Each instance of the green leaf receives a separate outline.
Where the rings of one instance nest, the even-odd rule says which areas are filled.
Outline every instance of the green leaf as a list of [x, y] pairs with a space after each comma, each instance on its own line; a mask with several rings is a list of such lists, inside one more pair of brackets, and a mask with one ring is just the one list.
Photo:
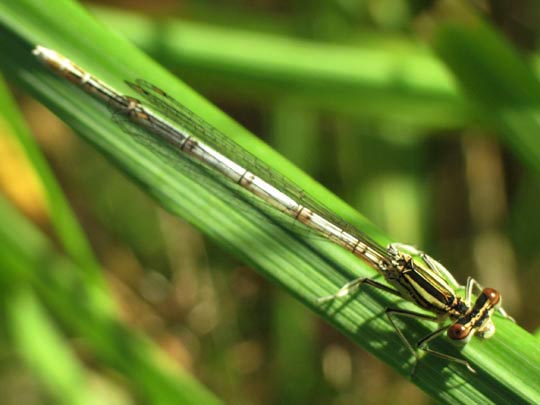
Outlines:
[[209, 25], [192, 21], [161, 18], [157, 20], [138, 14], [104, 8], [92, 8], [98, 18], [170, 68], [188, 75], [204, 88], [206, 82], [228, 86], [249, 97], [263, 100], [287, 98], [353, 115], [366, 114], [422, 127], [446, 128], [460, 126], [469, 119], [472, 111], [457, 89], [448, 73], [426, 48], [413, 41], [391, 42], [384, 47], [379, 44], [385, 40], [379, 38], [378, 47], [371, 46], [367, 40], [349, 46], [303, 40], [282, 36]]
[[[34, 94], [89, 142], [94, 145], [131, 178], [138, 183], [164, 207], [189, 221], [230, 251], [279, 284], [355, 341], [404, 375], [409, 376], [411, 357], [384, 316], [384, 309], [390, 307], [415, 308], [382, 293], [365, 288], [355, 296], [325, 308], [315, 305], [316, 298], [332, 293], [345, 282], [359, 276], [376, 277], [374, 271], [341, 249], [323, 242], [307, 239], [276, 222], [270, 211], [255, 204], [238, 190], [179, 156], [159, 154], [119, 129], [112, 121], [108, 109], [74, 86], [48, 72], [31, 58], [30, 52], [36, 41], [62, 53], [121, 92], [131, 94], [123, 81], [141, 77], [166, 90], [191, 110], [302, 187], [308, 193], [382, 243], [389, 242], [373, 226], [337, 199], [202, 98], [124, 41], [107, 31], [69, 1], [51, 1], [45, 12], [28, 1], [17, 2], [17, 6], [0, 4], [0, 17], [9, 28], [1, 38], [8, 46], [2, 65], [21, 86]], [[462, 367], [430, 356], [423, 358], [412, 381], [439, 401], [467, 403], [518, 403], [537, 402], [540, 397], [540, 354], [535, 338], [511, 322], [496, 318], [498, 332], [491, 340], [476, 339], [458, 353], [442, 338], [433, 344], [433, 349], [467, 358], [479, 372], [475, 376]], [[434, 327], [414, 321], [406, 322], [406, 335], [421, 337]], [[35, 34], [41, 28], [43, 37]]]
[[47, 213], [50, 217], [57, 236], [66, 252], [78, 263], [88, 281], [87, 286], [97, 308], [105, 312], [113, 311], [112, 303], [105, 291], [105, 283], [99, 265], [94, 257], [89, 245], [78, 224], [58, 184], [39, 149], [24, 122], [1, 77], [0, 78], [0, 113], [1, 127], [5, 129], [3, 142], [15, 149], [22, 151], [21, 158], [24, 156], [33, 170], [33, 174], [39, 185], [36, 191], [39, 195], [27, 197], [45, 200]]
[[94, 403], [103, 399], [91, 391], [88, 382], [86, 372], [72, 354], [67, 343], [62, 338], [30, 289], [13, 289], [4, 299], [7, 304], [9, 324], [8, 328], [12, 330], [15, 345], [22, 354], [26, 361], [34, 371], [48, 386], [58, 402], [64, 404], [73, 404], [80, 405]]
[[540, 103], [540, 83], [531, 66], [498, 34], [486, 24], [476, 22], [469, 25], [448, 24], [440, 30], [435, 45], [435, 49], [455, 75], [464, 91], [482, 113], [483, 122], [497, 129], [497, 133], [506, 144], [511, 147], [518, 156], [536, 172], [540, 170]]
[[1, 296], [11, 315], [13, 333], [27, 354], [33, 351], [33, 366], [39, 375], [44, 372], [45, 362], [48, 370], [47, 382], [62, 386], [62, 391], [69, 391], [69, 395], [83, 394], [79, 389], [79, 382], [76, 373], [68, 380], [64, 373], [73, 371], [64, 348], [59, 347], [55, 337], [49, 331], [41, 330], [45, 335], [35, 333], [37, 328], [45, 329], [43, 317], [29, 297], [22, 297], [17, 307], [17, 311], [25, 311], [25, 323], [13, 313], [16, 298], [10, 294], [14, 291], [35, 290], [40, 299], [69, 332], [78, 337], [97, 359], [101, 365], [115, 370], [124, 376], [133, 392], [145, 403], [159, 403], [214, 404], [219, 402], [184, 370], [178, 369], [156, 347], [112, 317], [96, 309], [85, 289], [86, 280], [80, 278], [81, 271], [67, 258], [55, 252], [50, 243], [37, 229], [18, 214], [4, 199], [0, 198], [0, 249], [0, 284]]

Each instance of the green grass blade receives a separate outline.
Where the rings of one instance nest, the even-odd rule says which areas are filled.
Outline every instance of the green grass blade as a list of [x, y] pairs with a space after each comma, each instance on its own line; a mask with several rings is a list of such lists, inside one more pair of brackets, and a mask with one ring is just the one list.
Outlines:
[[[28, 160], [34, 169], [36, 175], [40, 177], [42, 187], [45, 191], [53, 221], [64, 248], [82, 267], [86, 267], [89, 271], [93, 271], [96, 263], [90, 248], [56, 180], [44, 157], [36, 144], [35, 140], [31, 135], [20, 112], [11, 98], [3, 80], [0, 80], [0, 112], [6, 129], [9, 128], [10, 132], [23, 149]], [[9, 136], [6, 131], [5, 136]]]
[[[115, 319], [96, 310], [89, 300], [82, 287], [84, 281], [79, 276], [81, 272], [70, 260], [56, 253], [49, 242], [43, 235], [16, 212], [4, 199], [0, 197], [0, 221], [4, 226], [0, 227], [0, 288], [4, 291], [1, 297], [9, 297], [8, 291], [30, 287], [38, 293], [40, 299], [62, 323], [63, 327], [79, 338], [103, 366], [113, 369], [122, 374], [137, 397], [147, 403], [215, 404], [220, 403], [207, 390], [199, 385], [187, 372], [176, 367], [158, 349], [136, 333], [128, 329]], [[32, 324], [26, 324], [17, 328], [19, 343], [26, 346], [40, 344], [40, 335], [27, 335]], [[59, 357], [56, 362], [48, 365], [50, 367], [62, 367]]]
[[105, 292], [105, 282], [102, 276], [100, 268], [81, 229], [74, 216], [59, 186], [36, 143], [25, 124], [21, 115], [10, 96], [3, 80], [0, 77], [0, 117], [4, 130], [5, 142], [14, 145], [18, 150], [22, 150], [25, 157], [30, 166], [34, 169], [33, 173], [39, 183], [39, 191], [46, 202], [47, 213], [50, 217], [58, 238], [65, 251], [79, 265], [88, 281], [87, 286], [93, 297], [96, 307], [100, 307], [104, 311], [112, 311], [112, 304]]
[[540, 170], [540, 103], [540, 82], [533, 70], [525, 61], [506, 41], [487, 25], [477, 22], [468, 26], [453, 24], [449, 24], [440, 31], [435, 44], [438, 53], [454, 73], [464, 91], [483, 113], [484, 123], [496, 128], [503, 142], [510, 146], [521, 159], [537, 172]]
[[[320, 106], [355, 115], [366, 114], [422, 127], [444, 128], [461, 126], [470, 119], [471, 110], [438, 60], [431, 55], [428, 49], [413, 42], [390, 43], [387, 47], [349, 46], [303, 40], [230, 28], [218, 27], [186, 20], [164, 19], [153, 20], [140, 14], [103, 8], [92, 8], [98, 18], [154, 57], [173, 69], [187, 74], [203, 86], [206, 81], [234, 87], [236, 92], [243, 92], [250, 98], [293, 98], [310, 105]], [[228, 46], [215, 46], [220, 43]]]
[[[51, 1], [46, 16], [29, 2], [22, 1], [30, 10], [22, 14], [19, 6], [0, 5], [4, 20], [27, 21], [23, 28], [13, 26], [2, 35], [2, 40], [9, 44], [3, 66], [20, 85], [34, 94], [141, 186], [163, 206], [172, 212], [187, 219], [222, 245], [283, 287], [362, 346], [403, 374], [408, 375], [410, 357], [383, 315], [385, 308], [399, 306], [395, 299], [367, 288], [356, 296], [326, 308], [314, 305], [316, 298], [331, 293], [346, 281], [358, 276], [373, 276], [375, 272], [339, 248], [301, 237], [272, 220], [272, 215], [238, 196], [238, 192], [226, 186], [218, 179], [192, 166], [186, 173], [186, 163], [164, 158], [139, 143], [114, 125], [106, 108], [90, 98], [73, 86], [45, 71], [29, 54], [32, 46], [37, 40], [63, 53], [122, 92], [129, 92], [122, 80], [142, 77], [167, 90], [196, 114], [239, 142], [246, 148], [293, 180], [309, 193], [383, 243], [389, 241], [358, 215], [354, 213], [336, 198], [270, 149], [253, 138], [242, 128], [124, 41], [107, 32], [84, 13], [67, 1]], [[480, 371], [476, 376], [462, 368], [432, 357], [423, 358], [413, 382], [440, 401], [467, 403], [524, 403], [537, 401], [540, 397], [540, 353], [536, 339], [516, 325], [501, 319], [495, 319], [499, 331], [493, 339], [486, 341], [474, 340], [460, 353]], [[407, 333], [418, 337], [428, 331], [427, 326], [419, 322], [407, 322]], [[441, 339], [433, 345], [436, 350], [457, 354], [445, 340]], [[44, 39], [34, 34], [35, 24], [51, 27]], [[74, 34], [80, 29], [85, 31], [84, 41]], [[63, 16], [59, 17], [48, 11], [52, 8]], [[74, 26], [81, 27], [66, 35]], [[87, 44], [101, 44], [97, 48]]]
[[105, 398], [99, 398], [99, 394], [91, 391], [88, 382], [86, 372], [79, 362], [73, 355], [69, 346], [46, 313], [38, 300], [29, 288], [17, 288], [10, 291], [3, 291], [3, 298], [7, 311], [7, 328], [12, 331], [14, 345], [30, 367], [49, 388], [49, 390], [59, 404], [70, 404], [81, 405], [94, 403]]

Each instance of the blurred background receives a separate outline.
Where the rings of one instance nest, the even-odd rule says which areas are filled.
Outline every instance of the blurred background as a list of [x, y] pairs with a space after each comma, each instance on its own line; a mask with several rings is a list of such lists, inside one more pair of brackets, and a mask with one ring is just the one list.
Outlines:
[[[358, 210], [397, 241], [417, 245], [442, 262], [463, 283], [468, 275], [503, 292], [505, 307], [525, 329], [533, 332], [538, 326], [540, 297], [532, 292], [540, 288], [540, 226], [538, 169], [500, 134], [500, 127], [475, 106], [476, 98], [467, 96], [431, 45], [438, 26], [446, 21], [467, 21], [472, 15], [483, 18], [524, 56], [537, 54], [540, 11], [534, 1], [477, 1], [462, 9], [447, 1], [412, 0], [318, 1], [293, 0], [222, 1], [122, 0], [83, 3], [96, 18], [131, 41]], [[126, 322], [150, 337], [172, 357], [227, 404], [266, 404], [431, 403], [428, 397], [410, 383], [315, 317], [311, 312], [186, 223], [160, 209], [147, 196], [36, 101], [14, 88], [17, 100], [103, 267]], [[48, 230], [48, 213], [30, 169], [12, 144], [5, 140], [0, 147], [0, 186], [4, 194], [33, 221]], [[0, 360], [0, 397], [3, 403], [54, 403], [21, 362], [5, 349]], [[111, 403], [131, 403], [130, 395], [110, 372], [93, 372], [94, 388], [107, 391]], [[166, 30], [160, 23], [166, 17], [171, 24]]]

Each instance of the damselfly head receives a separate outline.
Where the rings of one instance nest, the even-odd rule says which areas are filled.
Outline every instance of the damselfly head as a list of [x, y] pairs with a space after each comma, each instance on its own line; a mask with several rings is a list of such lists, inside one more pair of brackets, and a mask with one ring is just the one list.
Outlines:
[[460, 324], [459, 321], [449, 327], [447, 331], [447, 335], [454, 341], [460, 344], [464, 344], [468, 343], [474, 334], [473, 329], [467, 325]]
[[480, 326], [478, 328], [477, 334], [481, 337], [487, 339], [494, 335], [495, 331], [495, 326], [492, 320], [492, 315], [494, 311], [498, 309], [501, 305], [502, 299], [499, 292], [491, 288], [485, 288], [482, 293], [489, 300], [490, 306], [488, 310], [488, 315], [486, 321]]
[[479, 337], [486, 338], [490, 338], [495, 332], [495, 326], [492, 320], [492, 314], [501, 305], [501, 298], [499, 293], [494, 289], [486, 287], [478, 297], [474, 305], [452, 325], [448, 328], [447, 335], [454, 341], [461, 344], [466, 344], [476, 333]]

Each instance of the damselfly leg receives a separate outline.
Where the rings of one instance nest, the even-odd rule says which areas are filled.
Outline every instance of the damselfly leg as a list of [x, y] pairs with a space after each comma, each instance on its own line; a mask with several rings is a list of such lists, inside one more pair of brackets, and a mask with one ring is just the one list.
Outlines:
[[387, 308], [384, 312], [401, 340], [413, 355], [415, 360], [410, 373], [412, 377], [414, 375], [420, 358], [418, 354], [418, 349], [452, 362], [462, 364], [467, 367], [470, 371], [474, 373], [476, 372], [469, 362], [465, 360], [433, 350], [427, 347], [427, 343], [439, 336], [448, 329], [449, 325], [447, 325], [440, 327], [435, 331], [426, 336], [421, 339], [413, 346], [402, 331], [398, 326], [392, 316], [410, 318], [429, 321], [431, 322], [440, 323], [440, 319], [435, 316], [408, 310], [395, 308]]
[[364, 284], [369, 285], [381, 290], [397, 296], [403, 298], [402, 294], [398, 291], [394, 289], [376, 281], [372, 279], [363, 277], [351, 281], [340, 288], [336, 293], [331, 295], [318, 298], [317, 301], [318, 304], [334, 300], [335, 299], [344, 297], [349, 295], [360, 288]]

